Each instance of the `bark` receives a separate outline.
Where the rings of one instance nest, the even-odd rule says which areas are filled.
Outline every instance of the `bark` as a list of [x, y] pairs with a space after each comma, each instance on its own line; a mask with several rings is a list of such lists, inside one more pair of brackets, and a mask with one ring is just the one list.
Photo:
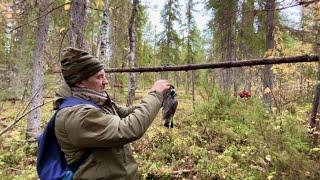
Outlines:
[[[190, 0], [188, 1], [187, 12], [187, 24], [188, 22], [187, 27], [188, 32], [187, 41], [187, 57], [186, 61], [188, 65], [189, 64], [191, 63], [190, 56], [192, 50], [191, 47], [191, 25], [192, 15], [191, 11], [192, 7], [192, 0]], [[185, 79], [186, 77], [185, 84], [185, 94], [188, 94], [189, 88], [189, 74], [187, 71], [186, 74]]]
[[[242, 7], [242, 13], [239, 31], [238, 35], [239, 41], [238, 39], [239, 46], [238, 44], [239, 52], [239, 59], [249, 58], [253, 58], [254, 54], [253, 49], [256, 48], [251, 45], [253, 40], [254, 40], [253, 35], [255, 33], [254, 26], [254, 22], [255, 12], [249, 10], [255, 9], [254, 8], [254, 0], [248, 0], [243, 2]], [[237, 73], [244, 74], [244, 76], [233, 76], [244, 84], [245, 89], [251, 92], [252, 77], [251, 70], [247, 73], [246, 74], [245, 69], [239, 69]]]
[[195, 71], [192, 71], [192, 98], [193, 106], [193, 110], [195, 110]]
[[[129, 56], [129, 66], [130, 68], [134, 68], [136, 59], [136, 43], [137, 39], [136, 32], [136, 23], [137, 19], [138, 11], [139, 0], [133, 0], [132, 11], [129, 27], [129, 40], [130, 45]], [[129, 83], [128, 92], [127, 105], [132, 105], [135, 96], [136, 84], [136, 77], [135, 73], [130, 73], [129, 76]]]
[[[237, 5], [238, 0], [232, 0], [230, 1], [215, 1], [213, 6], [215, 13], [215, 27], [213, 27], [215, 36], [214, 38], [217, 43], [215, 48], [217, 52], [214, 53], [218, 54], [219, 52], [220, 57], [228, 62], [233, 60], [232, 58], [234, 50], [234, 35], [233, 31], [236, 23], [235, 24], [236, 13], [235, 13]], [[223, 70], [219, 70], [219, 83], [220, 87], [223, 92], [228, 93], [232, 92], [233, 85], [232, 74], [232, 69], [227, 69]]]
[[320, 95], [320, 63], [319, 61], [318, 70], [318, 77], [317, 81], [318, 83], [316, 85], [314, 98], [312, 106], [310, 122], [310, 125], [313, 129], [314, 127], [319, 128], [319, 121], [315, 120], [317, 119], [318, 107], [319, 107]]
[[259, 65], [281, 64], [290, 63], [312, 62], [316, 62], [319, 61], [319, 56], [314, 55], [308, 56], [310, 55], [305, 55], [301, 56], [282, 57], [274, 58], [265, 58], [246, 60], [241, 61], [219, 62], [217, 63], [199, 64], [180, 65], [174, 66], [164, 66], [150, 67], [128, 68], [115, 68], [105, 69], [105, 72], [108, 73], [137, 72], [153, 72], [174, 71], [184, 71], [202, 69], [211, 69], [224, 68], [241, 67], [250, 66], [248, 67]]
[[[227, 29], [225, 40], [221, 43], [226, 43], [225, 55], [227, 63], [232, 61], [232, 56], [234, 44], [233, 35], [233, 27], [235, 16], [233, 9], [228, 9], [226, 12], [225, 17], [224, 15], [225, 19], [226, 31]], [[224, 78], [223, 76], [224, 82], [223, 88], [224, 92], [231, 92], [233, 82], [232, 77], [232, 69], [226, 69], [224, 72]], [[236, 2], [232, 2], [230, 3], [234, 3]], [[233, 7], [231, 6], [230, 6], [231, 8]]]
[[[318, 121], [316, 120], [318, 112], [320, 97], [320, 62], [319, 60], [318, 67], [317, 82], [315, 90], [315, 94], [314, 98], [313, 103], [311, 114], [310, 123], [311, 127], [315, 127], [318, 129], [320, 128], [319, 125], [319, 118]], [[319, 26], [320, 26], [320, 22], [318, 19], [314, 18], [314, 24], [313, 29], [315, 33], [315, 35], [313, 47], [314, 51], [316, 54], [320, 54], [320, 47], [316, 44], [319, 40], [320, 31]], [[316, 140], [318, 140], [318, 136], [317, 135]]]
[[70, 25], [70, 29], [68, 34], [69, 46], [76, 47], [82, 49], [88, 49], [88, 46], [85, 39], [85, 34], [86, 26], [88, 21], [87, 12], [88, 5], [87, 4], [87, 0], [76, 0], [71, 2], [71, 14]]
[[[51, 0], [38, 0], [39, 5], [38, 16], [41, 18], [37, 19], [36, 40], [36, 47], [34, 53], [34, 59], [32, 67], [33, 72], [32, 77], [32, 94], [35, 97], [31, 99], [30, 110], [42, 104], [44, 100], [43, 97], [44, 73], [44, 55], [46, 44], [45, 44], [47, 40], [48, 36], [49, 22], [48, 6]], [[37, 108], [33, 111], [32, 111], [28, 117], [27, 130], [26, 137], [27, 139], [36, 138], [39, 134], [40, 130], [41, 110], [40, 108]]]
[[103, 16], [101, 28], [101, 40], [100, 49], [102, 60], [107, 68], [110, 67], [111, 51], [110, 41], [109, 37], [110, 27], [110, 23], [109, 4], [109, 0], [105, 0], [105, 8], [103, 12]]
[[[266, 65], [264, 68], [263, 84], [264, 88], [263, 97], [264, 101], [268, 107], [268, 108], [271, 113], [272, 107], [272, 94], [271, 92], [273, 89], [273, 80], [274, 76], [272, 70], [271, 71], [272, 65]], [[266, 20], [266, 46], [267, 52], [271, 52], [275, 49], [274, 32], [275, 24], [274, 11], [267, 11]], [[275, 0], [267, 0], [266, 3], [265, 9], [275, 9]], [[266, 89], [269, 89], [270, 91], [266, 91]]]

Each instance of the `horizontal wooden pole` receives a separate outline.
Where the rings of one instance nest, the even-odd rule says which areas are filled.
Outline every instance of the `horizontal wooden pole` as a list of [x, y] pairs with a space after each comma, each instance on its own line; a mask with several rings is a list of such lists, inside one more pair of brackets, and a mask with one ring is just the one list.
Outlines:
[[277, 64], [292, 63], [311, 62], [315, 62], [320, 61], [319, 56], [313, 55], [303, 55], [301, 56], [280, 57], [270, 58], [265, 58], [255, 59], [236, 61], [221, 62], [202, 64], [195, 64], [181, 65], [167, 66], [147, 67], [125, 68], [113, 68], [105, 69], [105, 72], [110, 73], [134, 72], [153, 72], [174, 71], [185, 71], [203, 69], [229, 68], [236, 67], [254, 66], [259, 65]]

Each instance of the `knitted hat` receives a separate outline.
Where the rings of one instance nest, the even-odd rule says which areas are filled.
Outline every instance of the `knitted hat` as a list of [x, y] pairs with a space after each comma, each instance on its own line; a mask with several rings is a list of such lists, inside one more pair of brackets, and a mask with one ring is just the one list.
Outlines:
[[76, 48], [68, 47], [64, 49], [63, 48], [62, 53], [61, 68], [63, 76], [67, 84], [71, 87], [75, 86], [76, 83], [80, 83], [81, 81], [86, 79], [98, 72], [104, 68], [103, 64], [95, 57], [91, 55], [87, 52]]

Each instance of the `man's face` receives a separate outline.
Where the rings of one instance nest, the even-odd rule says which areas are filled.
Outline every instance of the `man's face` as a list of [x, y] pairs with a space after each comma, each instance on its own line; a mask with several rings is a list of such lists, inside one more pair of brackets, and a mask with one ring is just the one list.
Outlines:
[[108, 83], [107, 78], [106, 80], [104, 69], [101, 70], [87, 79], [82, 81], [79, 85], [81, 87], [86, 88], [97, 91], [98, 92], [105, 92], [105, 88]]

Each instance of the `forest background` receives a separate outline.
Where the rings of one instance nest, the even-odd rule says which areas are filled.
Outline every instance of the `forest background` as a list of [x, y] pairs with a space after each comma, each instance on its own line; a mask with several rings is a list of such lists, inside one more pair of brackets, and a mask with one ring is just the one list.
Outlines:
[[[60, 52], [64, 47], [69, 46], [85, 49], [100, 59], [107, 68], [170, 66], [175, 65], [239, 61], [251, 59], [320, 54], [319, 28], [320, 16], [320, 0], [224, 0], [166, 0], [156, 7], [150, 6], [157, 1], [119, 0], [0, 0], [0, 135], [0, 179], [37, 179], [35, 164], [37, 147], [36, 138], [41, 132], [53, 113], [52, 106], [55, 91], [63, 81], [59, 68]], [[139, 73], [108, 73], [107, 77], [110, 83], [107, 90], [116, 102], [129, 105], [137, 103], [156, 79], [167, 78], [177, 88], [179, 105], [174, 120], [174, 129], [167, 129], [162, 126], [161, 113], [142, 139], [132, 144], [143, 179], [320, 179], [320, 147], [318, 143], [319, 127], [319, 115], [310, 121], [317, 92], [316, 88], [319, 83], [319, 63], [298, 63], [296, 64], [270, 65], [248, 67], [175, 72]], [[149, 14], [159, 14], [160, 23], [155, 23]], [[239, 98], [239, 93], [246, 91], [251, 95], [247, 98]], [[294, 17], [287, 13], [293, 8], [299, 10]], [[159, 8], [160, 12], [149, 12]]]

